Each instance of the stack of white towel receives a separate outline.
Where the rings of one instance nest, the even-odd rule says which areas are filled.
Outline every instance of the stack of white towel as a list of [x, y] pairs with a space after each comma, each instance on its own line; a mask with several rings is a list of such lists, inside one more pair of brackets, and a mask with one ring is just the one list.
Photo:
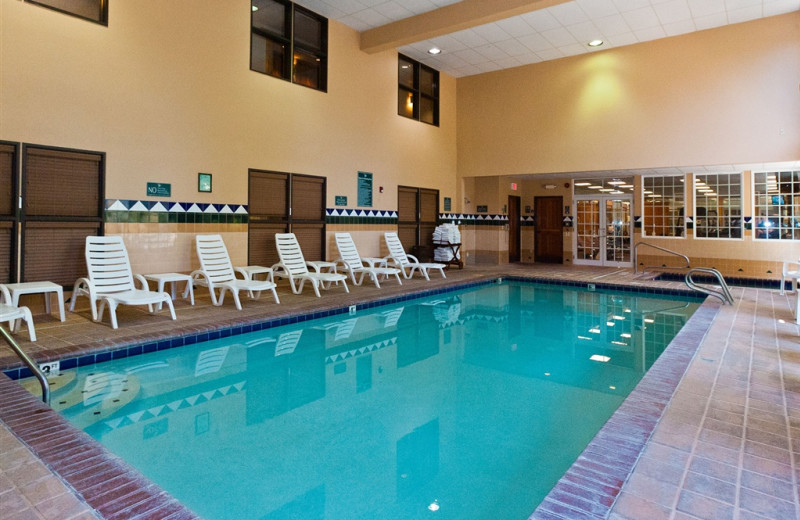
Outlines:
[[[461, 244], [461, 236], [457, 225], [451, 223], [447, 223], [436, 227], [433, 234], [433, 243], [442, 243]], [[434, 252], [434, 260], [440, 262], [448, 262], [453, 260], [453, 250], [449, 247], [437, 247]], [[460, 260], [460, 252], [457, 256]]]

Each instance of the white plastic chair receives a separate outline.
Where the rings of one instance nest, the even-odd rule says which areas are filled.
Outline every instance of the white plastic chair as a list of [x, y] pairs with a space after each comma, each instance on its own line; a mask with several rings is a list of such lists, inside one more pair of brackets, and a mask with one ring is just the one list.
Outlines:
[[[196, 250], [202, 268], [191, 273], [193, 283], [199, 285], [208, 287], [213, 305], [218, 306], [222, 305], [226, 291], [230, 291], [235, 301], [235, 305], [238, 310], [242, 309], [238, 291], [246, 290], [250, 297], [255, 299], [259, 298], [261, 291], [270, 290], [274, 297], [276, 303], [280, 303], [276, 290], [276, 284], [268, 280], [264, 281], [251, 279], [245, 268], [233, 268], [227, 249], [221, 235], [196, 235]], [[244, 279], [236, 278], [235, 272], [240, 272]], [[214, 290], [220, 289], [219, 299]]]
[[[780, 283], [780, 294], [785, 295], [785, 283], [788, 278], [790, 281], [790, 288], [789, 293], [792, 294], [797, 292], [798, 281], [800, 281], [800, 261], [784, 261], [782, 267], [782, 275]], [[794, 315], [796, 324], [800, 324], [800, 294], [798, 294], [795, 300], [795, 306]]]
[[780, 294], [785, 295], [785, 283], [787, 278], [790, 279], [790, 293], [794, 293], [796, 289], [797, 284], [800, 279], [800, 261], [784, 261], [782, 267], [782, 275], [780, 285]]
[[[172, 319], [177, 319], [169, 293], [149, 290], [147, 282], [142, 275], [133, 275], [126, 249], [121, 236], [87, 236], [86, 240], [85, 255], [88, 273], [88, 277], [78, 279], [74, 284], [70, 307], [70, 311], [74, 311], [75, 303], [78, 296], [87, 296], [90, 301], [93, 321], [101, 321], [106, 304], [108, 305], [112, 328], [118, 328], [116, 309], [119, 304], [130, 305], [147, 305], [150, 313], [154, 313], [153, 304], [167, 303]], [[142, 289], [137, 289], [134, 280], [140, 282]], [[98, 313], [97, 306], [98, 299], [100, 303], [100, 308]]]
[[9, 321], [9, 331], [13, 333], [17, 332], [19, 328], [19, 320], [25, 321], [29, 333], [30, 341], [36, 342], [36, 335], [32, 315], [28, 307], [24, 306], [16, 306], [12, 305], [12, 299], [9, 291], [4, 285], [0, 284], [0, 322]]
[[429, 280], [428, 270], [438, 270], [444, 279], [446, 276], [444, 270], [445, 265], [437, 263], [427, 263], [421, 262], [413, 255], [407, 254], [396, 232], [385, 232], [384, 237], [392, 261], [392, 265], [400, 269], [406, 279], [410, 279], [413, 275], [414, 271], [418, 269], [425, 279]]
[[[349, 293], [345, 275], [334, 272], [321, 272], [320, 266], [312, 262], [306, 262], [296, 237], [294, 233], [279, 233], [275, 236], [280, 262], [272, 267], [275, 275], [288, 278], [293, 294], [300, 294], [306, 280], [311, 283], [317, 297], [320, 297], [319, 287], [326, 289], [333, 283], [343, 282], [345, 291]], [[307, 267], [312, 267], [316, 271], [310, 272]], [[300, 285], [295, 285], [298, 280]]]
[[[378, 258], [360, 257], [350, 233], [335, 233], [335, 238], [340, 257], [335, 263], [342, 264], [347, 274], [349, 274], [354, 285], [360, 286], [363, 282], [364, 276], [368, 274], [371, 280], [375, 283], [376, 287], [380, 288], [379, 276], [387, 278], [391, 275], [395, 276], [399, 284], [402, 285], [402, 281], [399, 275], [400, 270], [396, 268], [386, 266], [386, 259]], [[360, 277], [356, 280], [356, 273], [360, 273]]]

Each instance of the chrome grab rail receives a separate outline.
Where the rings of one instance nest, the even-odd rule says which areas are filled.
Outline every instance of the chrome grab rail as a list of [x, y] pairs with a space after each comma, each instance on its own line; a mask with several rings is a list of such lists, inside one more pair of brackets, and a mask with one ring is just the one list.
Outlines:
[[[665, 267], [669, 269], [684, 269], [690, 267], [690, 261], [688, 256], [679, 253], [656, 245], [644, 242], [638, 242], [634, 247], [633, 254], [634, 274], [639, 274], [638, 259], [638, 250], [639, 246], [647, 246], [682, 258], [686, 261], [686, 266], [676, 267]], [[658, 267], [656, 266], [645, 266], [642, 270], [643, 274], [648, 268]]]
[[[717, 269], [697, 267], [691, 269], [686, 273], [685, 282], [689, 288], [705, 294], [719, 298], [723, 303], [734, 304], [734, 300], [730, 291], [722, 275]], [[701, 273], [711, 275], [715, 277], [720, 285], [719, 289], [702, 286], [696, 283], [692, 278], [693, 273]]]
[[2, 327], [0, 327], [0, 333], [11, 348], [23, 362], [34, 374], [41, 384], [42, 390], [42, 401], [49, 406], [50, 396], [50, 386], [44, 374], [38, 366], [24, 353], [20, 347], [7, 331]]

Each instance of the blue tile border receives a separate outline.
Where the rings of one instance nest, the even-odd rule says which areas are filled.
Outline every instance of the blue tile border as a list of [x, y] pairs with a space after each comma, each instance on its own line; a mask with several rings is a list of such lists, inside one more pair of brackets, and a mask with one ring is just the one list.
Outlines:
[[[209, 340], [273, 328], [280, 326], [348, 313], [349, 306], [332, 309], [322, 310], [306, 314], [277, 318], [245, 325], [238, 325], [165, 339], [138, 344], [117, 349], [58, 360], [62, 370], [66, 370], [102, 362], [136, 356], [143, 354], [190, 345]], [[436, 288], [378, 300], [355, 305], [356, 311], [369, 309], [436, 295], [465, 290], [480, 286], [506, 282], [511, 282], [535, 285], [549, 285], [579, 288], [592, 291], [608, 291], [694, 298], [699, 302], [704, 300], [705, 296], [690, 290], [630, 286], [615, 284], [520, 276], [505, 276], [446, 287]], [[26, 366], [5, 370], [4, 374], [14, 381], [34, 376]]]

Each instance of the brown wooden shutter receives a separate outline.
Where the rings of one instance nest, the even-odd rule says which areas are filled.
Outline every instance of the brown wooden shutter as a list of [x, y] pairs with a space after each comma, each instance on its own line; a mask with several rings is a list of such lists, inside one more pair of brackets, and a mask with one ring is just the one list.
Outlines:
[[420, 198], [420, 215], [419, 238], [419, 245], [424, 246], [432, 246], [433, 242], [433, 234], [438, 222], [439, 194], [438, 190], [422, 189], [421, 187], [419, 196]]
[[11, 221], [0, 221], [0, 283], [10, 283], [12, 280], [12, 265], [14, 237], [14, 223]]
[[248, 185], [248, 207], [249, 211], [248, 240], [248, 264], [270, 267], [279, 261], [274, 238], [275, 233], [282, 233], [288, 231], [288, 216], [289, 206], [287, 202], [289, 186], [289, 175], [285, 173], [250, 170]]
[[99, 235], [100, 223], [68, 222], [51, 222], [29, 221], [25, 223], [23, 250], [23, 281], [49, 281], [66, 286], [71, 286], [78, 278], [86, 276], [85, 257], [85, 237]]
[[10, 218], [14, 217], [16, 204], [16, 194], [14, 190], [16, 185], [15, 156], [16, 149], [13, 145], [0, 144], [0, 217], [6, 217]]
[[248, 264], [269, 267], [279, 262], [274, 236], [277, 233], [283, 233], [287, 232], [287, 225], [283, 223], [258, 222], [249, 224], [249, 231], [248, 235], [249, 241], [248, 245], [249, 249]]
[[15, 217], [16, 201], [16, 181], [15, 160], [16, 146], [0, 143], [0, 283], [9, 283], [13, 281], [12, 272], [12, 267], [14, 260]]
[[289, 215], [287, 202], [289, 175], [284, 173], [264, 172], [251, 170], [249, 177], [248, 207], [251, 218], [285, 218]]
[[323, 224], [311, 223], [293, 223], [292, 227], [292, 231], [297, 238], [306, 261], [314, 261], [325, 260], [324, 255], [324, 251], [325, 229]]
[[417, 189], [413, 188], [398, 187], [398, 222], [416, 222], [418, 217], [417, 194]]
[[101, 155], [89, 154], [47, 149], [27, 148], [26, 169], [24, 184], [24, 210], [26, 217], [100, 217], [100, 209]]
[[22, 246], [21, 281], [51, 281], [68, 287], [86, 273], [84, 254], [86, 237], [102, 234], [102, 214], [104, 165], [103, 154], [95, 153], [25, 146], [23, 181]]
[[292, 214], [291, 216], [293, 220], [325, 220], [325, 179], [320, 177], [312, 177], [300, 175], [294, 175], [292, 178]]

